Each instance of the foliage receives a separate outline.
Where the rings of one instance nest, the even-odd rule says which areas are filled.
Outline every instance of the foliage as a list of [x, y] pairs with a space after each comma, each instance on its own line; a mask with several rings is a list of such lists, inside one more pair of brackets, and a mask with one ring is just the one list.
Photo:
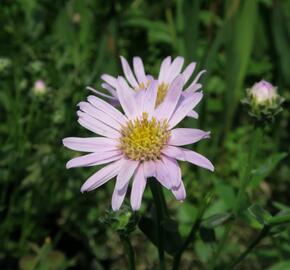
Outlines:
[[[124, 55], [129, 59], [138, 54], [144, 59], [146, 68], [156, 75], [161, 61], [167, 55], [183, 55], [187, 62], [197, 61], [199, 70], [204, 68], [208, 71], [202, 80], [205, 97], [199, 108], [200, 119], [185, 121], [185, 127], [196, 127], [211, 131], [211, 139], [198, 145], [198, 151], [211, 159], [216, 167], [215, 174], [183, 164], [182, 169], [188, 198], [181, 204], [175, 201], [169, 193], [165, 192], [168, 210], [165, 221], [160, 224], [166, 231], [165, 254], [168, 268], [173, 262], [172, 255], [180, 250], [182, 242], [191, 231], [193, 224], [199, 225], [188, 247], [181, 260], [180, 269], [224, 269], [246, 249], [259, 230], [272, 224], [276, 226], [240, 264], [236, 269], [289, 269], [290, 231], [288, 224], [280, 225], [277, 212], [289, 211], [289, 123], [290, 5], [290, 1], [254, 0], [237, 1], [183, 0], [161, 1], [89, 1], [75, 0], [61, 1], [3, 0], [0, 5], [0, 148], [0, 269], [44, 270], [65, 269], [128, 269], [127, 257], [123, 250], [121, 229], [127, 229], [127, 222], [138, 223], [139, 217], [127, 210], [121, 213], [121, 221], [109, 211], [112, 184], [108, 183], [104, 187], [85, 195], [79, 192], [80, 184], [96, 169], [65, 170], [65, 162], [75, 154], [62, 148], [62, 138], [73, 135], [81, 136], [88, 134], [76, 124], [75, 105], [87, 96], [85, 86], [90, 85], [100, 89], [100, 76], [104, 73], [116, 75], [121, 73], [118, 55]], [[283, 112], [277, 116], [276, 122], [263, 127], [263, 133], [253, 142], [256, 132], [240, 101], [245, 95], [245, 89], [263, 78], [270, 80], [285, 99]], [[148, 187], [143, 200], [138, 228], [130, 229], [128, 233], [135, 251], [137, 269], [156, 269], [158, 261], [153, 228], [155, 209]], [[34, 81], [41, 79], [46, 83], [46, 92], [40, 95], [33, 90]], [[200, 211], [202, 198], [206, 197], [208, 190], [213, 196], [204, 210]]]

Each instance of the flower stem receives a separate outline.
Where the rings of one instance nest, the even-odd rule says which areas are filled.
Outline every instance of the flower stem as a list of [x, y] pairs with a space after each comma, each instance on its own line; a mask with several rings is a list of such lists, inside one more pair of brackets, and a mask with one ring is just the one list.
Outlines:
[[178, 270], [183, 252], [185, 251], [189, 244], [193, 242], [195, 238], [197, 232], [201, 224], [203, 215], [211, 199], [211, 195], [209, 195], [205, 197], [205, 200], [203, 200], [198, 210], [198, 213], [195, 221], [190, 232], [185, 240], [182, 245], [180, 249], [179, 249], [174, 257], [172, 270]]
[[162, 222], [167, 213], [166, 205], [164, 195], [159, 183], [155, 179], [151, 178], [149, 180], [151, 190], [155, 205], [156, 209], [156, 220], [158, 231], [158, 250], [159, 258], [160, 270], [165, 270], [165, 264], [164, 245], [164, 230], [162, 224]]
[[241, 261], [245, 259], [245, 258], [260, 242], [263, 239], [267, 236], [269, 231], [270, 231], [270, 226], [264, 226], [257, 237], [248, 247], [241, 255], [232, 262], [229, 266], [224, 269], [226, 270], [230, 270], [235, 268]]
[[121, 237], [120, 238], [123, 244], [123, 245], [128, 257], [128, 261], [129, 265], [128, 269], [131, 270], [135, 270], [135, 255], [134, 250], [130, 241], [129, 237], [123, 234], [119, 236]]

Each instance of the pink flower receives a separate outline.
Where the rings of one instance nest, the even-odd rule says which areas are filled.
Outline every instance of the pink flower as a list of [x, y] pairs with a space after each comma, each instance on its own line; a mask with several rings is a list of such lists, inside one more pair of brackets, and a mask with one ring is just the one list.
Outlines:
[[112, 207], [114, 211], [119, 209], [125, 197], [131, 177], [133, 179], [130, 200], [133, 211], [139, 209], [148, 177], [154, 177], [166, 188], [172, 191], [177, 200], [184, 200], [186, 196], [184, 185], [181, 176], [181, 171], [177, 161], [186, 161], [209, 170], [214, 171], [212, 163], [203, 156], [191, 150], [186, 149], [180, 146], [195, 143], [202, 139], [209, 137], [210, 133], [198, 129], [182, 128], [175, 128], [198, 103], [202, 99], [203, 93], [191, 91], [186, 95], [182, 95], [182, 90], [185, 82], [184, 75], [179, 75], [172, 82], [162, 103], [156, 108], [158, 92], [158, 82], [154, 80], [146, 87], [146, 91], [141, 91], [136, 95], [123, 77], [118, 77], [115, 82], [116, 92], [124, 114], [111, 105], [96, 96], [88, 96], [87, 101], [79, 102], [78, 119], [80, 125], [102, 137], [82, 138], [65, 138], [62, 143], [70, 149], [90, 153], [83, 156], [71, 159], [66, 166], [68, 168], [108, 164], [91, 176], [81, 187], [81, 192], [90, 191], [99, 187], [116, 176], [115, 186], [112, 198]]
[[[182, 68], [184, 63], [184, 58], [179, 56], [172, 61], [170, 56], [163, 60], [160, 67], [160, 71], [158, 76], [157, 101], [157, 106], [162, 103], [168, 91], [170, 86], [173, 81], [178, 75], [182, 74], [184, 79], [184, 85], [188, 82], [194, 71], [196, 66], [195, 62], [190, 63], [182, 72]], [[121, 62], [124, 74], [129, 86], [134, 92], [138, 92], [143, 90], [147, 88], [150, 82], [154, 78], [150, 75], [146, 75], [142, 59], [139, 57], [133, 57], [133, 71], [125, 58], [121, 56]], [[118, 101], [118, 97], [116, 89], [117, 85], [117, 79], [112, 76], [107, 74], [103, 74], [101, 78], [103, 79], [102, 87], [108, 91], [110, 95], [105, 94], [94, 89], [90, 87], [87, 88], [93, 91], [100, 96], [105, 97], [111, 100]], [[206, 71], [205, 70], [201, 70], [189, 85], [184, 91], [183, 95], [187, 95], [200, 89], [202, 86], [201, 84], [197, 83], [202, 74]], [[194, 111], [190, 111], [188, 115], [189, 117], [198, 118], [198, 114]]]

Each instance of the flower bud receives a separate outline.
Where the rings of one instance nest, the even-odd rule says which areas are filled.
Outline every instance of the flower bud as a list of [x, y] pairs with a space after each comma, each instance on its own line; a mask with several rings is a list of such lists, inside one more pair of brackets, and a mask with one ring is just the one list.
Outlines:
[[270, 83], [264, 80], [263, 80], [259, 82], [254, 84], [254, 85], [249, 91], [249, 93], [252, 97], [254, 101], [257, 105], [262, 105], [267, 103], [271, 104], [272, 103], [276, 100], [278, 96], [277, 91], [277, 87], [275, 87]]
[[282, 111], [281, 104], [283, 102], [283, 98], [279, 96], [277, 92], [277, 88], [270, 83], [264, 80], [262, 80], [254, 84], [252, 88], [247, 89], [247, 97], [241, 101], [249, 107], [249, 114], [259, 120], [269, 120], [269, 119], [273, 120], [275, 116], [281, 111]]
[[47, 91], [47, 88], [45, 82], [43, 80], [39, 79], [40, 80], [36, 80], [34, 84], [33, 89], [34, 94], [40, 96], [44, 95]]

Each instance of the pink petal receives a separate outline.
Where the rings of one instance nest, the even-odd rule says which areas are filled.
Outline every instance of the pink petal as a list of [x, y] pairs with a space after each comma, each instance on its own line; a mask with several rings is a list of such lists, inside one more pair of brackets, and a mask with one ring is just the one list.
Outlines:
[[87, 102], [81, 102], [78, 104], [80, 109], [84, 112], [88, 114], [94, 118], [117, 130], [121, 130], [122, 127], [120, 123], [112, 117], [106, 113], [102, 111], [95, 108], [94, 106]]
[[198, 104], [201, 99], [202, 99], [203, 95], [201, 92], [196, 92], [198, 93], [193, 93], [189, 96], [186, 98], [182, 97], [179, 102], [176, 108], [169, 121], [169, 128], [172, 128], [185, 118], [188, 113]]
[[180, 185], [177, 187], [172, 189], [172, 192], [176, 199], [180, 201], [183, 201], [186, 197], [186, 192], [183, 182], [181, 181]]
[[211, 171], [214, 171], [214, 167], [210, 161], [208, 159], [201, 155], [193, 151], [179, 147], [171, 146], [166, 146], [162, 151], [162, 153], [168, 156], [182, 161], [186, 161], [196, 165], [203, 168], [207, 169]]
[[143, 164], [141, 164], [137, 170], [135, 175], [132, 187], [130, 200], [131, 202], [132, 209], [135, 211], [139, 209], [141, 205], [142, 198], [146, 185], [146, 179], [144, 175], [144, 171]]
[[198, 129], [182, 128], [179, 128], [171, 130], [170, 134], [170, 138], [168, 144], [177, 146], [191, 144], [196, 142], [202, 139], [209, 138], [210, 134], [210, 132], [206, 132], [202, 130]]
[[115, 88], [116, 88], [117, 84], [117, 82], [116, 78], [115, 78], [112, 76], [107, 74], [103, 74], [101, 77], [101, 79], [111, 86]]
[[207, 70], [203, 70], [199, 72], [193, 81], [190, 85], [189, 88], [196, 84], [197, 82], [200, 78], [206, 71]]
[[109, 115], [121, 124], [124, 125], [125, 125], [128, 120], [127, 119], [123, 114], [111, 105], [99, 98], [95, 96], [91, 95], [86, 99], [90, 102], [90, 103], [98, 109], [101, 110]]
[[124, 74], [126, 78], [133, 88], [137, 88], [138, 86], [138, 84], [136, 80], [128, 63], [126, 59], [122, 56], [120, 56], [121, 60], [121, 62]]
[[133, 92], [129, 87], [123, 77], [118, 77], [118, 81], [117, 90], [118, 97], [122, 107], [125, 113], [128, 117], [129, 118], [133, 118], [137, 116], [139, 111], [137, 108], [136, 99]]
[[117, 96], [116, 90], [108, 84], [107, 83], [103, 83], [101, 84], [102, 88], [106, 89], [112, 96], [116, 98]]
[[146, 74], [145, 73], [144, 66], [141, 58], [139, 57], [134, 57], [133, 60], [133, 65], [135, 74], [137, 78], [138, 83], [140, 84], [141, 83], [146, 84], [147, 82]]
[[190, 86], [185, 90], [183, 91], [182, 96], [186, 97], [190, 96], [193, 92], [195, 92], [201, 88], [202, 86], [201, 84], [197, 83], [195, 84]]
[[154, 160], [155, 166], [155, 176], [158, 181], [165, 187], [168, 189], [171, 189], [172, 187], [172, 183], [167, 168], [161, 160], [156, 160], [155, 162]]
[[189, 117], [196, 119], [198, 119], [199, 116], [197, 112], [193, 110], [191, 111], [186, 115]]
[[115, 97], [111, 96], [110, 96], [99, 91], [91, 87], [87, 87], [85, 88], [91, 91], [97, 95], [103, 97], [113, 100], [115, 100]]
[[179, 75], [172, 83], [169, 88], [168, 92], [163, 102], [159, 105], [155, 111], [155, 117], [158, 119], [169, 119], [174, 111], [180, 97], [184, 83], [184, 81], [182, 75]]
[[121, 159], [104, 167], [100, 170], [98, 171], [94, 174], [83, 184], [81, 188], [81, 192], [90, 191], [102, 185], [112, 178], [116, 176], [118, 173], [121, 167], [123, 160]]
[[130, 159], [125, 159], [122, 167], [117, 177], [116, 188], [119, 190], [123, 189], [123, 187], [127, 184], [134, 173], [139, 164], [139, 161], [129, 160]]
[[117, 149], [119, 144], [117, 140], [107, 138], [99, 137], [85, 138], [69, 137], [64, 139], [63, 138], [63, 143], [67, 148], [78, 151], [89, 152], [103, 152]]
[[138, 106], [137, 115], [136, 113], [135, 117], [142, 117], [144, 110], [143, 111], [144, 103], [146, 98], [146, 94], [147, 90], [143, 90], [145, 89], [138, 91], [137, 91], [134, 96], [135, 100], [135, 102]]
[[169, 56], [167, 57], [162, 61], [159, 74], [158, 79], [159, 84], [162, 84], [160, 83], [165, 82], [165, 76], [167, 75], [171, 62], [171, 57]]
[[118, 138], [120, 137], [120, 133], [115, 129], [96, 119], [86, 113], [85, 113], [81, 111], [77, 111], [77, 115], [79, 116], [78, 122], [83, 126], [93, 132], [102, 136], [104, 136], [110, 138]]
[[144, 173], [146, 178], [153, 177], [155, 177], [156, 173], [156, 169], [154, 161], [150, 160], [151, 161], [147, 161], [143, 162], [144, 169]]
[[184, 58], [179, 56], [180, 57], [176, 57], [172, 63], [166, 77], [165, 76], [165, 81], [169, 83], [171, 83], [180, 73], [184, 62]]
[[152, 81], [149, 86], [144, 92], [145, 93], [145, 97], [143, 105], [143, 111], [148, 113], [149, 116], [152, 116], [153, 112], [154, 113], [157, 96], [158, 81]]
[[155, 78], [151, 75], [146, 75], [147, 81], [153, 81], [154, 79]]
[[117, 189], [117, 182], [116, 182], [112, 197], [112, 199], [111, 203], [113, 211], [118, 211], [120, 208], [124, 200], [128, 188], [129, 182], [121, 189]]
[[111, 150], [113, 151], [100, 152], [96, 152], [78, 157], [72, 159], [67, 162], [66, 167], [68, 169], [78, 167], [85, 167], [99, 165], [108, 163], [114, 161], [118, 159], [122, 156], [122, 152], [119, 150]]
[[179, 166], [176, 160], [172, 158], [164, 156], [162, 156], [162, 160], [168, 172], [168, 176], [170, 181], [171, 181], [171, 186], [176, 188], [177, 187], [180, 185], [181, 179], [181, 171]]
[[196, 66], [196, 64], [197, 63], [193, 62], [189, 64], [182, 73], [183, 77], [184, 77], [185, 83], [187, 82], [192, 75]]

